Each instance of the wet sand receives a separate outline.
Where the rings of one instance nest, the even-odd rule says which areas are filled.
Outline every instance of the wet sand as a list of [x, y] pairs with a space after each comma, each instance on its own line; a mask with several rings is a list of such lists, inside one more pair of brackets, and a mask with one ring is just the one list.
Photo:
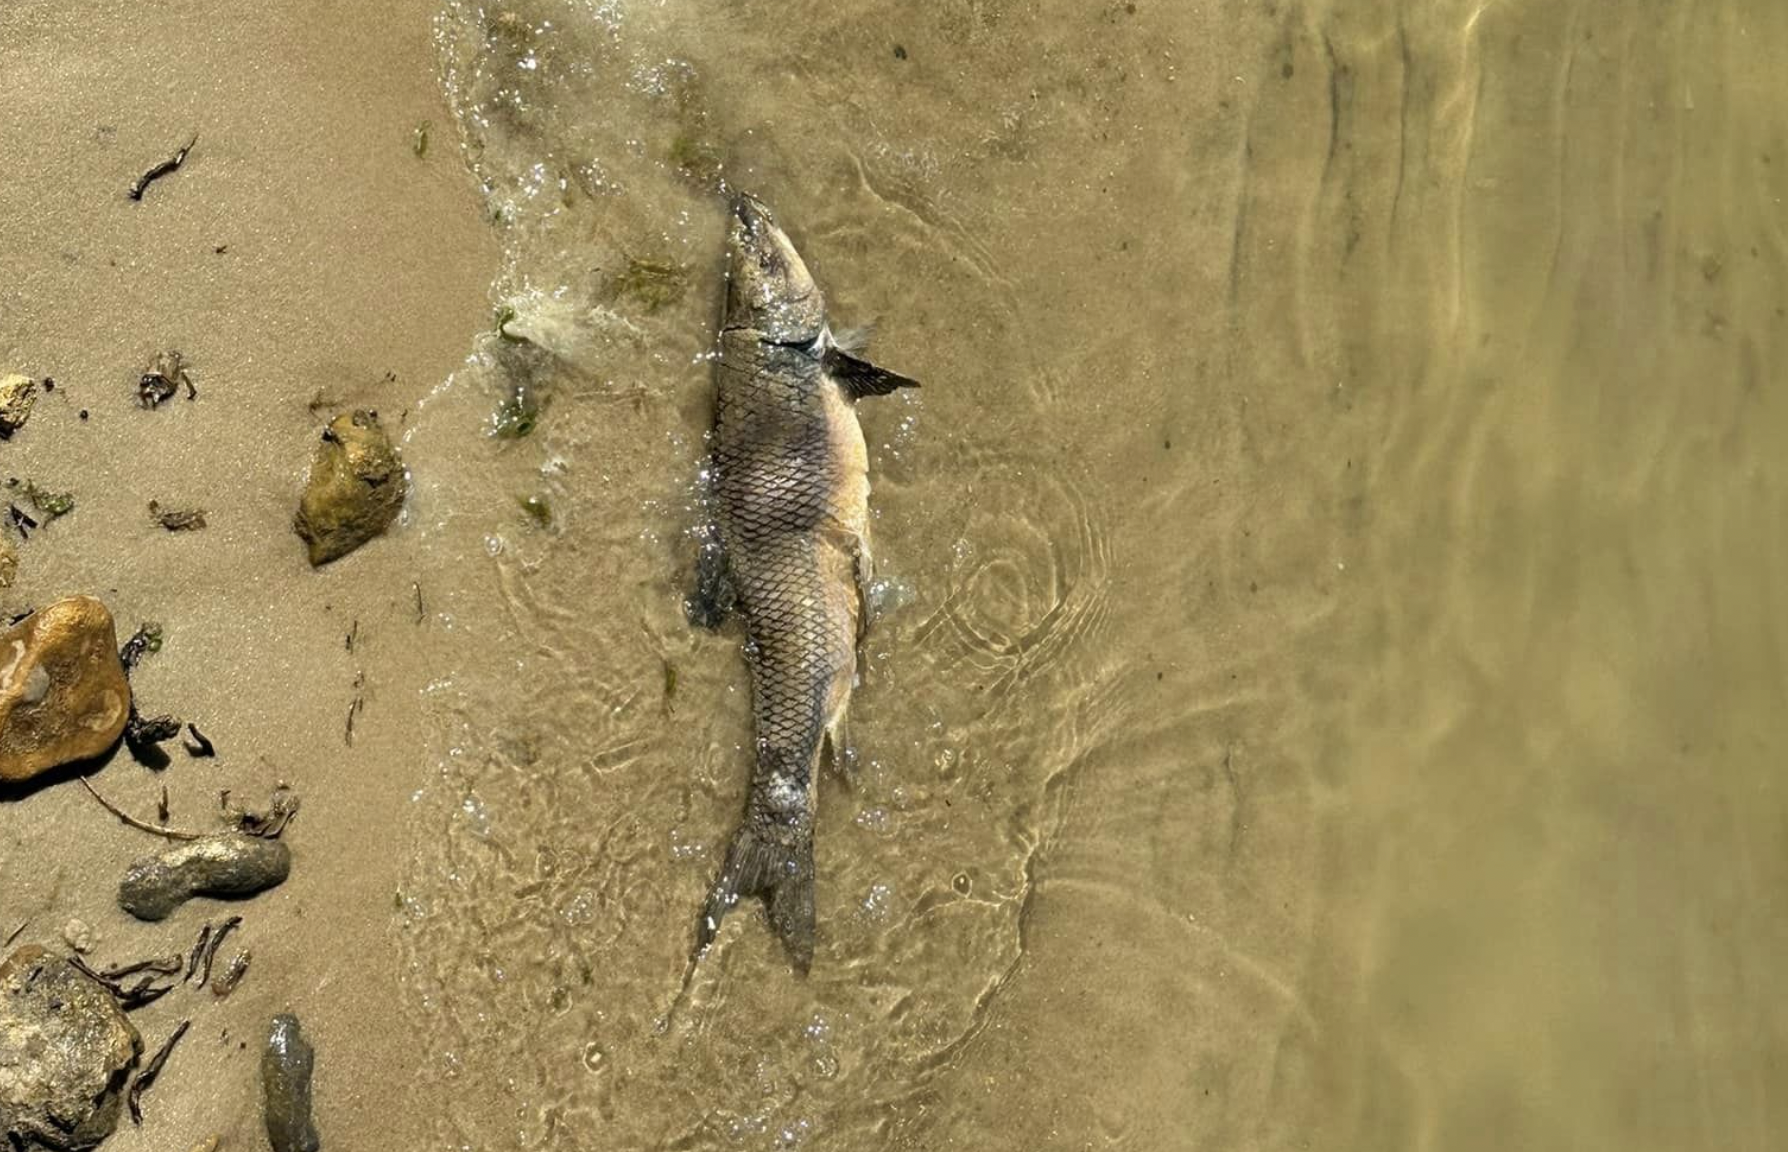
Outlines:
[[[122, 752], [91, 779], [113, 801], [150, 817], [165, 783], [176, 825], [210, 824], [221, 788], [258, 805], [279, 778], [298, 788], [304, 809], [288, 835], [297, 863], [283, 888], [238, 906], [192, 904], [160, 925], [137, 925], [115, 907], [116, 881], [127, 863], [159, 842], [118, 824], [69, 781], [0, 802], [0, 934], [31, 918], [23, 939], [54, 943], [70, 915], [95, 927], [105, 964], [188, 948], [203, 920], [243, 914], [234, 942], [253, 949], [252, 969], [229, 1001], [184, 989], [133, 1015], [150, 1051], [185, 1017], [194, 1025], [146, 1099], [143, 1128], [124, 1127], [105, 1147], [167, 1152], [221, 1132], [227, 1147], [260, 1147], [257, 1058], [268, 1019], [287, 1007], [301, 1014], [321, 1053], [317, 1103], [331, 1147], [360, 1147], [365, 1132], [390, 1137], [409, 1125], [391, 1109], [412, 1055], [395, 1021], [394, 898], [403, 859], [399, 829], [419, 747], [410, 714], [425, 662], [413, 659], [415, 558], [400, 534], [314, 573], [289, 523], [321, 424], [335, 405], [376, 407], [391, 426], [467, 353], [469, 334], [486, 325], [494, 247], [457, 154], [435, 74], [427, 3], [87, 5], [21, 2], [0, 9], [0, 63], [9, 93], [0, 113], [0, 365], [57, 382], [20, 434], [3, 446], [4, 472], [75, 493], [77, 509], [20, 544], [20, 578], [0, 601], [15, 610], [79, 589], [103, 596], [125, 636], [141, 621], [160, 621], [167, 639], [135, 677], [143, 707], [192, 719], [217, 745], [217, 759], [190, 759], [172, 743], [172, 765], [155, 774]], [[133, 405], [136, 376], [166, 347], [188, 356], [199, 395], [144, 412]], [[207, 510], [205, 531], [171, 535], [149, 520], [147, 501]], [[131, 203], [126, 187], [196, 132], [188, 163]], [[427, 119], [436, 126], [427, 158], [412, 153], [412, 129]], [[366, 697], [350, 748], [343, 735], [355, 692]]]

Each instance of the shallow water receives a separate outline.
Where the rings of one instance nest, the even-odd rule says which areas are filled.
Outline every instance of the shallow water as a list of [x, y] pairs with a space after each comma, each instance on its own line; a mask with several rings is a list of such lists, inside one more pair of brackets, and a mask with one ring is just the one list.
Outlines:
[[[1763, 4], [1393, 3], [1222, 6], [1160, 3], [710, 4], [524, 0], [447, 6], [436, 29], [456, 133], [504, 247], [492, 326], [465, 367], [413, 411], [404, 443], [419, 483], [412, 514], [443, 636], [423, 701], [425, 765], [402, 901], [406, 1011], [426, 1060], [409, 1102], [436, 1148], [1776, 1148], [1788, 1132], [1782, 978], [1788, 845], [1782, 784], [1784, 407], [1768, 380], [1782, 362], [1783, 10]], [[873, 355], [926, 387], [864, 406], [884, 596], [853, 718], [862, 777], [822, 784], [818, 951], [811, 977], [795, 978], [756, 912], [735, 915], [673, 1013], [698, 910], [744, 796], [750, 735], [739, 634], [692, 633], [679, 602], [693, 558], [726, 188], [748, 188], [777, 208], [844, 324], [874, 323]], [[516, 398], [539, 415], [527, 437], [474, 437]]]

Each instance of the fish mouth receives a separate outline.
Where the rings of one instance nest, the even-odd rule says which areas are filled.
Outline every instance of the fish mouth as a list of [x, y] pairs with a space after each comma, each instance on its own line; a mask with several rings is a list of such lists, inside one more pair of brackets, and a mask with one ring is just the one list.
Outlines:
[[732, 201], [732, 211], [736, 219], [747, 228], [755, 232], [762, 228], [775, 226], [774, 217], [766, 205], [751, 194], [744, 192], [737, 192]]

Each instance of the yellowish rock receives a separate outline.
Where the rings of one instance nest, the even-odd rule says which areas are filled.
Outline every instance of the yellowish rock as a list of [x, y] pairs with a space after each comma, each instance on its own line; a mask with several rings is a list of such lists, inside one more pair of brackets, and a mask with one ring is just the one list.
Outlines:
[[112, 615], [102, 603], [91, 596], [71, 596], [48, 605], [0, 634], [0, 781], [24, 781], [61, 765], [97, 756], [111, 747], [121, 736], [129, 715], [130, 688], [121, 663]]
[[4, 534], [0, 534], [0, 589], [11, 587], [16, 579], [18, 566], [17, 552], [11, 542]]
[[31, 377], [15, 374], [0, 375], [0, 440], [10, 439], [11, 435], [24, 425], [30, 414], [35, 400], [37, 384]]
[[343, 556], [385, 531], [401, 510], [407, 491], [407, 480], [400, 457], [373, 412], [361, 410], [336, 416], [323, 433], [294, 522], [294, 531], [307, 542], [310, 563], [315, 567]]

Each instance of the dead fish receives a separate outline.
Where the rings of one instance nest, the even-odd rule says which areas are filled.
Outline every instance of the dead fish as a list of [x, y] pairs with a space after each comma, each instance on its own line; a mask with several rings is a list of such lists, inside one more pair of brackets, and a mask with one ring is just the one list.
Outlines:
[[735, 833], [698, 925], [697, 955], [710, 946], [726, 913], [743, 897], [760, 897], [797, 970], [810, 968], [814, 944], [814, 834], [817, 770], [823, 753], [841, 767], [849, 761], [845, 727], [873, 569], [869, 532], [867, 449], [854, 406], [858, 399], [917, 384], [850, 354], [833, 338], [822, 293], [796, 249], [762, 202], [741, 194], [732, 203], [729, 283], [715, 372], [716, 400], [711, 472], [717, 524], [700, 556], [696, 591], [689, 604], [691, 621], [713, 628], [735, 608], [745, 620], [753, 693], [756, 759], [744, 819]]

